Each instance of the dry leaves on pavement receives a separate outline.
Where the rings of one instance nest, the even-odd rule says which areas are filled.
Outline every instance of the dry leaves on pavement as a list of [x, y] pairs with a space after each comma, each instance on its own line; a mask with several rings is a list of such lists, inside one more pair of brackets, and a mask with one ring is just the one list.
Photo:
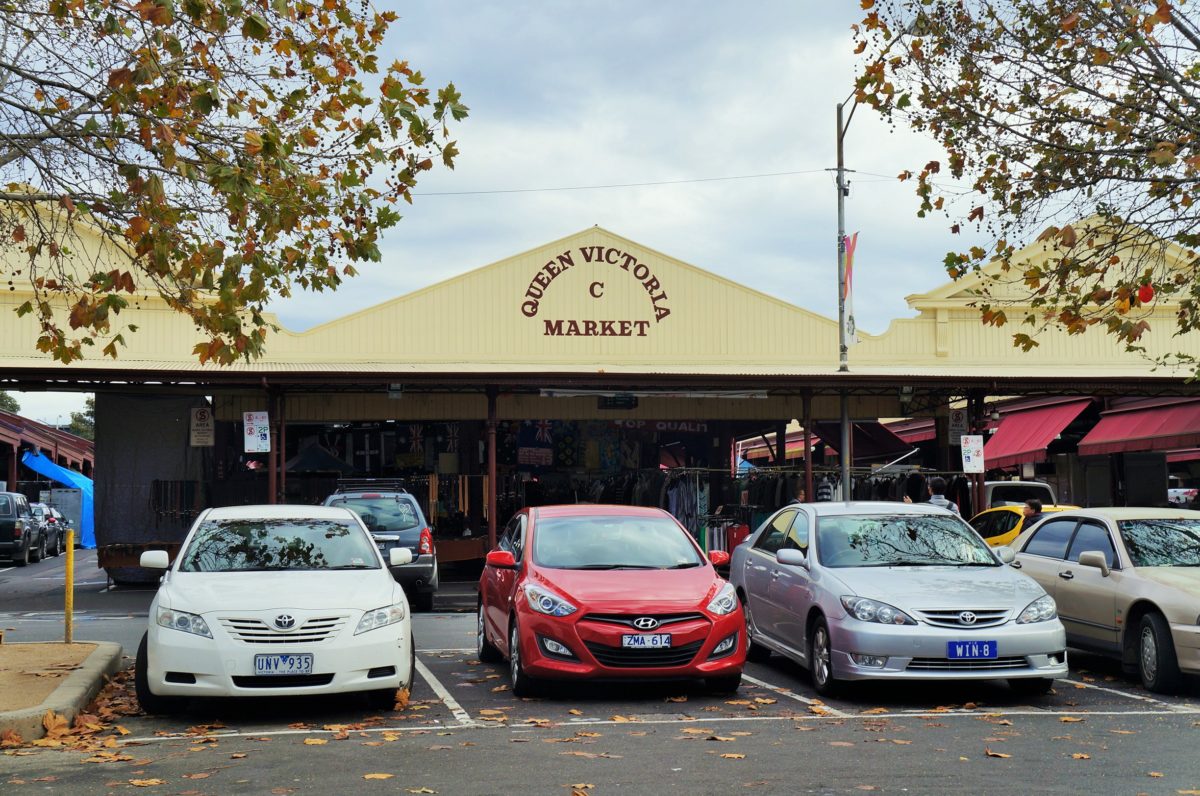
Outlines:
[[131, 779], [127, 783], [136, 787], [152, 787], [166, 784], [164, 779]]
[[745, 754], [735, 753], [726, 753], [719, 756], [722, 758], [727, 759], [731, 759], [738, 760], [743, 759], [747, 756]]
[[1063, 723], [1074, 723], [1083, 722], [1085, 719], [1081, 717], [1069, 716], [1062, 716], [1059, 720]]
[[328, 742], [328, 740], [323, 738], [307, 738], [302, 742], [306, 745], [314, 746], [317, 745], [326, 745]]
[[1078, 760], [1087, 760], [1091, 759], [1090, 754], [1084, 753], [1073, 753], [1071, 758]]
[[985, 747], [985, 753], [987, 757], [995, 758], [1008, 759], [1012, 757], [1012, 755], [1007, 753], [996, 752], [989, 748]]
[[385, 780], [393, 778], [394, 775], [390, 773], [370, 773], [362, 775], [364, 780]]

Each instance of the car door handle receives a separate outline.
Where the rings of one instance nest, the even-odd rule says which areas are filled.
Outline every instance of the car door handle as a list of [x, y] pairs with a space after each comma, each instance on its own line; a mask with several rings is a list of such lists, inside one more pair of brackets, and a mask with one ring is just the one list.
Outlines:
[[1010, 565], [1012, 568], [1021, 569], [1022, 565], [1020, 561], [1013, 561]]
[[782, 571], [778, 570], [773, 570], [772, 573], [771, 577], [774, 579], [780, 577], [782, 573]]
[[1070, 580], [1074, 578], [1074, 574], [1070, 571], [1065, 571], [1067, 572], [1062, 572], [1058, 573], [1060, 578], [1066, 580]]

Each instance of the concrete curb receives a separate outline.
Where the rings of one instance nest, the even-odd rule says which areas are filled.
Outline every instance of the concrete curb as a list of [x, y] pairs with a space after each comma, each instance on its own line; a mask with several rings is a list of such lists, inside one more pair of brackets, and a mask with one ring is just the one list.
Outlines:
[[78, 640], [82, 643], [96, 644], [96, 648], [82, 663], [79, 668], [71, 672], [41, 704], [36, 707], [0, 712], [0, 732], [13, 729], [27, 742], [44, 736], [43, 716], [48, 709], [62, 715], [70, 722], [102, 688], [106, 679], [121, 668], [121, 647], [118, 643]]

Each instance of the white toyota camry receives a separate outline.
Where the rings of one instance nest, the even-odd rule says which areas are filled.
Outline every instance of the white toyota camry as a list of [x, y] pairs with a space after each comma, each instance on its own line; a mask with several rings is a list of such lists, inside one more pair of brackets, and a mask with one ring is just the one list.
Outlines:
[[[346, 508], [278, 505], [208, 509], [196, 519], [175, 562], [169, 565], [166, 550], [142, 553], [141, 566], [166, 570], [150, 609], [148, 631], [141, 641], [136, 660], [136, 694], [147, 713], [168, 713], [183, 708], [188, 698], [365, 692], [375, 706], [391, 708], [398, 688], [411, 688], [415, 659], [409, 609], [403, 590], [392, 577], [379, 550], [359, 518]], [[390, 566], [401, 566], [412, 558], [407, 548], [389, 549]]]

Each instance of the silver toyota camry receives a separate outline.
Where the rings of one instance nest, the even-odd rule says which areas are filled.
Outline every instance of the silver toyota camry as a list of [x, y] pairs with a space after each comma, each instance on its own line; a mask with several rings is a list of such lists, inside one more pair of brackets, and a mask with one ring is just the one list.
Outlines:
[[1011, 687], [1027, 694], [1043, 693], [1068, 672], [1065, 633], [1052, 598], [1034, 580], [1007, 566], [1014, 554], [1007, 548], [991, 549], [970, 526], [950, 512], [933, 506], [883, 502], [792, 504], [778, 511], [732, 553], [730, 577], [745, 608], [750, 660], [763, 660], [774, 651], [809, 667], [817, 692], [832, 695], [841, 681], [875, 679], [944, 680], [1007, 678]]

